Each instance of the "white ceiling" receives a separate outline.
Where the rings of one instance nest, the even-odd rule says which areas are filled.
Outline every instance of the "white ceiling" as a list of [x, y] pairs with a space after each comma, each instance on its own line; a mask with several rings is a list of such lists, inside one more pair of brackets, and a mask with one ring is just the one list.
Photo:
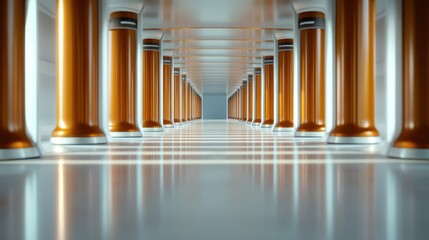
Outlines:
[[164, 33], [163, 49], [174, 51], [178, 63], [187, 73], [189, 79], [204, 93], [225, 93], [230, 92], [237, 87], [246, 75], [256, 64], [260, 64], [261, 51], [270, 51], [274, 50], [273, 33], [280, 31], [291, 31], [293, 27], [293, 21], [292, 0], [150, 0], [146, 0], [143, 11], [143, 30], [158, 30]]

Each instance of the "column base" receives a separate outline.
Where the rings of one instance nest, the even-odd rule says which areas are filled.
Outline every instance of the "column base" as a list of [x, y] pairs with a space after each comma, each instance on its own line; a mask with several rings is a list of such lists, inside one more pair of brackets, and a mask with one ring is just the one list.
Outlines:
[[274, 125], [270, 124], [263, 124], [262, 123], [261, 128], [270, 128]]
[[416, 159], [429, 160], [429, 149], [407, 148], [403, 148], [391, 147], [388, 152], [388, 157], [394, 158], [407, 159]]
[[253, 127], [257, 127], [261, 125], [261, 123], [253, 123], [251, 124]]
[[327, 142], [327, 143], [334, 144], [376, 144], [380, 143], [381, 139], [380, 137], [347, 137], [333, 136], [329, 136]]
[[27, 148], [7, 149], [0, 149], [0, 160], [15, 160], [22, 159], [37, 158], [41, 156], [37, 147], [29, 147], [31, 148]]
[[166, 128], [174, 128], [174, 125], [172, 124], [167, 124], [162, 127]]
[[110, 132], [111, 137], [114, 138], [132, 138], [136, 137], [134, 138], [142, 137], [142, 133], [140, 132]]
[[307, 132], [297, 131], [295, 134], [296, 137], [324, 137], [326, 133], [327, 132]]
[[174, 123], [174, 125], [179, 127], [182, 126], [182, 123], [177, 122], [179, 123]]
[[159, 127], [155, 128], [144, 128], [142, 129], [144, 133], [145, 132], [163, 132], [163, 128], [162, 127]]
[[286, 128], [278, 127], [274, 127], [273, 130], [273, 132], [293, 132], [294, 130], [294, 128]]
[[52, 144], [57, 145], [83, 145], [102, 144], [106, 144], [107, 142], [107, 140], [105, 136], [101, 136], [103, 137], [51, 137], [50, 141], [51, 141]]

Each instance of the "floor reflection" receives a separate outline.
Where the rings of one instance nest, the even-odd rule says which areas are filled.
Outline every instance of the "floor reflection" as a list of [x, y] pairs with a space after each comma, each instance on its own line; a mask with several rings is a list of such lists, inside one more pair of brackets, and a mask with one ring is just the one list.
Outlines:
[[[429, 187], [426, 183], [429, 179], [429, 165], [424, 162], [380, 161], [376, 149], [365, 153], [365, 147], [357, 154], [350, 158], [351, 163], [346, 162], [348, 155], [340, 153], [345, 149], [327, 149], [320, 143], [314, 142], [307, 145], [300, 142], [289, 142], [283, 137], [267, 135], [244, 125], [224, 125], [217, 123], [212, 128], [196, 124], [165, 133], [162, 138], [152, 138], [133, 143], [118, 143], [94, 149], [83, 147], [57, 149], [44, 149], [52, 154], [46, 157], [53, 161], [34, 164], [22, 162], [0, 164], [0, 239], [219, 239], [424, 239], [429, 218]], [[209, 137], [213, 134], [229, 137], [229, 133], [248, 136], [248, 140], [228, 140], [231, 145], [219, 145], [215, 143], [176, 141], [176, 137]], [[197, 158], [191, 154], [208, 146], [231, 153], [238, 143], [245, 151], [242, 155], [224, 155], [222, 164], [200, 164], [211, 159], [214, 152], [200, 152]], [[85, 153], [67, 154], [81, 150], [92, 154], [93, 163], [80, 164], [79, 157], [86, 158]], [[123, 147], [136, 153], [120, 155]], [[326, 150], [315, 153], [308, 148]], [[201, 159], [190, 163], [188, 159]], [[244, 161], [235, 162], [239, 157]]]

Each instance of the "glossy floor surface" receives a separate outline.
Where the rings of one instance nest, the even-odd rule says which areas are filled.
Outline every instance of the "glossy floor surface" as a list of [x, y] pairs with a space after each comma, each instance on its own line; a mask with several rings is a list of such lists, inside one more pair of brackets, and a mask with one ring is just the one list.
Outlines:
[[188, 124], [179, 128], [167, 130], [161, 134], [146, 135], [141, 139], [116, 140], [104, 146], [54, 146], [44, 142], [40, 146], [44, 155], [42, 159], [19, 161], [0, 162], [0, 239], [234, 239], [429, 239], [429, 162], [389, 159], [384, 157], [386, 146], [327, 145], [320, 139], [296, 139], [285, 135], [281, 136], [232, 121], [207, 121]]

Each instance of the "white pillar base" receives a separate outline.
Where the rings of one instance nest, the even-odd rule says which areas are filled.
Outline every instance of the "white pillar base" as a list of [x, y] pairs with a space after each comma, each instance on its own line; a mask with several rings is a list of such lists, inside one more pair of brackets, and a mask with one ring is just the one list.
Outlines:
[[303, 132], [297, 131], [295, 134], [296, 137], [324, 137], [326, 133], [327, 132]]
[[274, 125], [270, 124], [263, 124], [262, 123], [261, 128], [270, 128]]
[[140, 132], [110, 132], [110, 136], [113, 138], [137, 138], [142, 137], [142, 133]]
[[41, 156], [37, 147], [29, 147], [31, 148], [27, 148], [7, 149], [0, 149], [0, 160], [15, 160], [22, 159], [37, 158]]
[[165, 128], [174, 128], [174, 125], [172, 124], [168, 124], [163, 126]]
[[296, 129], [292, 128], [284, 128], [274, 127], [273, 130], [273, 132], [292, 132]]
[[51, 137], [50, 141], [51, 141], [52, 144], [57, 145], [85, 145], [102, 144], [106, 144], [108, 139], [104, 136], [100, 137]]
[[392, 147], [389, 149], [388, 156], [392, 158], [409, 159], [416, 159], [429, 160], [429, 149], [408, 148], [400, 148]]
[[163, 128], [162, 127], [158, 127], [156, 128], [143, 128], [142, 131], [145, 132], [163, 132]]
[[343, 137], [333, 136], [329, 136], [327, 142], [331, 144], [377, 144], [381, 142], [381, 138], [379, 137]]

